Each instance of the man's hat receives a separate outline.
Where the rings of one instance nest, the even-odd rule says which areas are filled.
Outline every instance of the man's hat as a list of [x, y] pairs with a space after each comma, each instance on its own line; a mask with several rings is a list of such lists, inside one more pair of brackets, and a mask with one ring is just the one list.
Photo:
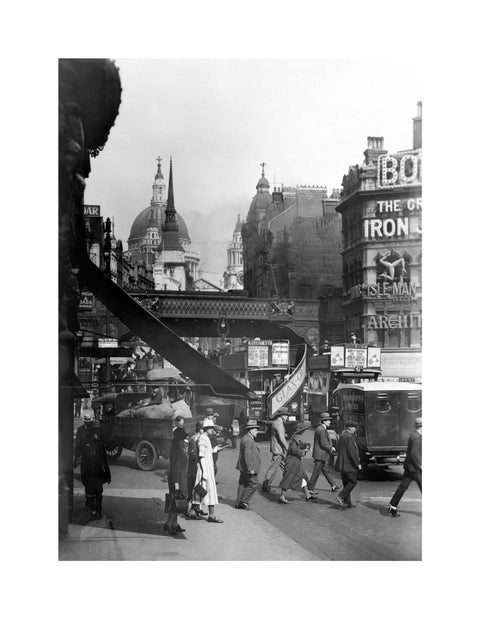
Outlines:
[[320, 413], [319, 418], [320, 421], [329, 420], [333, 419], [332, 418], [328, 413]]
[[213, 415], [218, 416], [218, 412], [217, 414], [212, 407], [207, 407], [205, 410], [205, 414], [208, 415]]
[[273, 417], [276, 417], [282, 415], [289, 415], [289, 412], [288, 407], [287, 407], [283, 406], [285, 407], [281, 407], [274, 413]]
[[84, 422], [89, 423], [93, 421], [94, 421], [94, 419], [91, 413], [87, 412], [86, 411], [83, 415], [83, 418]]
[[348, 421], [344, 423], [345, 428], [352, 427], [358, 428], [358, 423], [354, 421]]
[[309, 421], [297, 421], [294, 427], [294, 434], [296, 434], [302, 432], [307, 429], [311, 427], [311, 425]]
[[417, 417], [415, 420], [415, 425], [421, 427], [422, 427], [422, 417]]
[[246, 424], [245, 427], [246, 430], [248, 431], [248, 430], [257, 428], [260, 429], [261, 427], [260, 425], [255, 422], [255, 420], [251, 419], [251, 420], [249, 419]]

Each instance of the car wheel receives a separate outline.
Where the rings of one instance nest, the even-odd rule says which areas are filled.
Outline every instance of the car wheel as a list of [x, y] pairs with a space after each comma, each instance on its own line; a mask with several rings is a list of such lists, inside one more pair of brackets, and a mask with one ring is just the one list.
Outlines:
[[137, 464], [141, 470], [150, 471], [154, 469], [158, 462], [158, 456], [157, 451], [155, 447], [151, 442], [146, 440], [141, 440], [137, 445], [135, 452], [135, 456]]
[[112, 462], [119, 458], [123, 451], [122, 447], [118, 446], [111, 445], [107, 445], [105, 448], [106, 453], [108, 461]]

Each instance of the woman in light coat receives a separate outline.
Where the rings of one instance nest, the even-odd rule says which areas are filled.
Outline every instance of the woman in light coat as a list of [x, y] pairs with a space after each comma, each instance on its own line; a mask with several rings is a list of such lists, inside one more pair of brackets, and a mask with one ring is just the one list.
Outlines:
[[213, 452], [210, 440], [210, 436], [215, 432], [215, 427], [213, 421], [206, 419], [203, 424], [203, 431], [198, 440], [198, 464], [195, 485], [200, 484], [206, 490], [206, 494], [202, 497], [194, 490], [192, 502], [208, 506], [209, 517], [207, 521], [214, 523], [222, 523], [223, 521], [215, 516], [215, 507], [218, 503], [218, 497], [216, 487], [213, 458]]

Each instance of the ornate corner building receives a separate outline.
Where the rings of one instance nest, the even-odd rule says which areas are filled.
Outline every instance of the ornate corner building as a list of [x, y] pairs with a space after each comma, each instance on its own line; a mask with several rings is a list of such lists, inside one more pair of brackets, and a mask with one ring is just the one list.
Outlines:
[[336, 209], [342, 216], [343, 265], [342, 277], [343, 291], [342, 301], [346, 332], [355, 332], [365, 344], [371, 343], [383, 347], [383, 376], [421, 378], [422, 275], [422, 103], [418, 102], [417, 116], [413, 120], [413, 149], [390, 153], [384, 148], [383, 137], [369, 137], [362, 164], [351, 166], [343, 178], [341, 200]]

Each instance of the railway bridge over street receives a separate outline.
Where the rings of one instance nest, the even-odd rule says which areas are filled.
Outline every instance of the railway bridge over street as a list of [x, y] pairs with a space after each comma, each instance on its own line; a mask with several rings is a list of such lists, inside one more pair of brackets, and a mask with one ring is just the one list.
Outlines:
[[318, 345], [319, 334], [318, 327], [318, 302], [311, 300], [287, 300], [250, 298], [239, 292], [189, 292], [156, 291], [152, 292], [130, 292], [131, 297], [180, 337], [238, 337], [272, 339], [288, 339], [293, 343], [305, 343]]

